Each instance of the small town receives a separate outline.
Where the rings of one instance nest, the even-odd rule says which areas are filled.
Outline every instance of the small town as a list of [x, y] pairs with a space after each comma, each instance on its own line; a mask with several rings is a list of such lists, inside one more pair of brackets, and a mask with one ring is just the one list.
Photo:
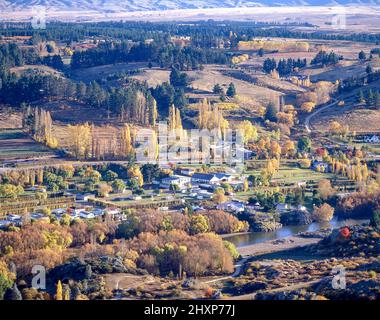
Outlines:
[[[334, 6], [286, 3], [286, 7], [267, 1], [236, 3], [222, 2], [156, 1], [146, 0], [143, 6], [134, 1], [96, 3], [47, 0], [40, 7], [31, 1], [6, 1], [0, 8], [0, 300], [42, 300], [46, 301], [115, 300], [126, 302], [163, 301], [202, 302], [233, 305], [233, 301], [317, 300], [378, 302], [380, 298], [380, 20], [378, 3], [337, 1], [347, 10], [343, 26]], [[178, 310], [148, 302], [148, 311]]]

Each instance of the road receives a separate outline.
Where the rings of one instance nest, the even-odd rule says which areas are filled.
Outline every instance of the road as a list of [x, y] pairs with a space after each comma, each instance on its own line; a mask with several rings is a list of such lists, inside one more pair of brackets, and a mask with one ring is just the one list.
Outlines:
[[305, 127], [307, 132], [309, 133], [313, 132], [312, 131], [310, 127], [310, 120], [315, 116], [321, 112], [325, 110], [338, 104], [339, 100], [335, 99], [332, 99], [335, 101], [329, 104], [319, 108], [314, 112], [307, 116], [305, 120]]
[[245, 263], [250, 257], [246, 257], [240, 260], [235, 264], [235, 268], [234, 273], [231, 274], [231, 275], [215, 279], [204, 282], [205, 283], [210, 284], [208, 283], [213, 283], [226, 280], [233, 278], [235, 278], [239, 276], [242, 268]]

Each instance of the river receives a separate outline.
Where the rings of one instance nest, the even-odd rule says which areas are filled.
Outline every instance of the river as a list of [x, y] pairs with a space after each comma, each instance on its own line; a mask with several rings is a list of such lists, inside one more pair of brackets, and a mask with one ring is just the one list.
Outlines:
[[343, 226], [347, 226], [364, 223], [368, 222], [368, 220], [353, 220], [355, 219], [338, 220], [335, 216], [330, 222], [322, 223], [314, 222], [308, 225], [294, 226], [285, 226], [281, 228], [271, 232], [252, 232], [244, 234], [233, 235], [224, 237], [224, 240], [227, 240], [233, 243], [237, 247], [241, 247], [254, 244], [259, 243], [270, 240], [274, 240], [284, 238], [290, 236], [294, 236], [300, 232], [311, 232], [319, 230], [325, 228], [338, 228]]

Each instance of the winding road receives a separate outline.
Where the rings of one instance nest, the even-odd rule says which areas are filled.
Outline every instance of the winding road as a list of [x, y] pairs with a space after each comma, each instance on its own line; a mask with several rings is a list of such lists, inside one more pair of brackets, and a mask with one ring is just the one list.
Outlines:
[[305, 125], [304, 123], [307, 132], [309, 133], [313, 132], [312, 131], [310, 127], [310, 120], [315, 116], [321, 112], [325, 110], [338, 104], [339, 100], [335, 99], [332, 99], [335, 101], [324, 106], [319, 108], [314, 112], [309, 115], [305, 118]]

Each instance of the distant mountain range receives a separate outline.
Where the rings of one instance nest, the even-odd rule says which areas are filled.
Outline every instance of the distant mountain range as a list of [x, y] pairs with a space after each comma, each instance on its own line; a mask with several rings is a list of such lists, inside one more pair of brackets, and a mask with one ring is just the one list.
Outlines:
[[0, 0], [0, 9], [7, 9], [18, 10], [32, 8], [35, 6], [45, 6], [49, 8], [64, 10], [81, 10], [108, 11], [112, 12], [119, 11], [151, 11], [162, 10], [185, 9], [227, 8], [251, 7], [268, 6], [310, 6], [363, 5], [380, 5], [380, 0], [282, 0], [284, 1], [276, 0], [120, 0], [29, 0]]

